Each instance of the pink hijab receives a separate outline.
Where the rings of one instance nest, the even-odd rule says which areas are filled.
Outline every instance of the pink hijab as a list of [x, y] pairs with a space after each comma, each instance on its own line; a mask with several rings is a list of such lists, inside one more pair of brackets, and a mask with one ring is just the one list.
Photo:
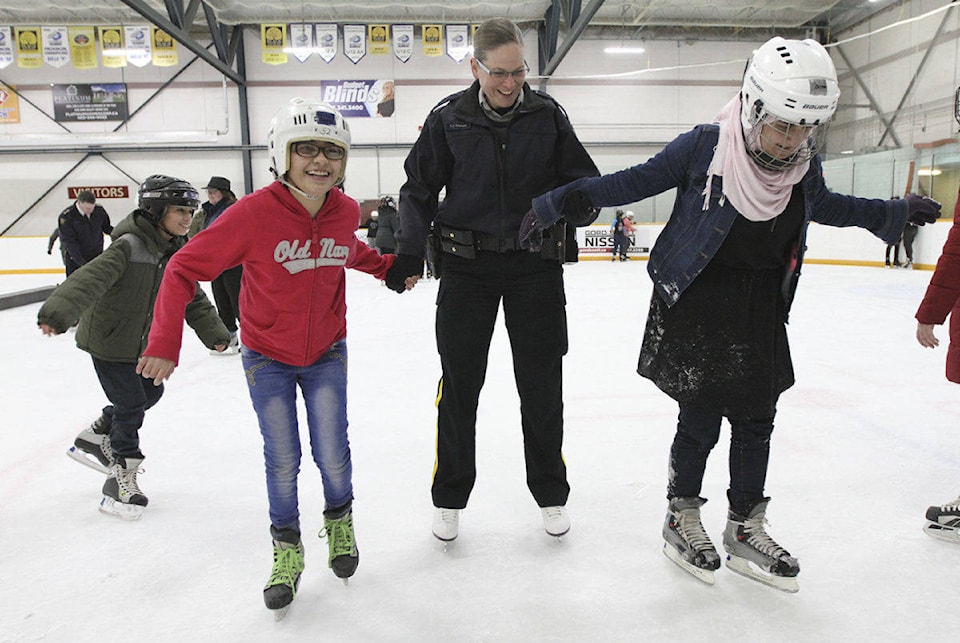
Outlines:
[[708, 209], [713, 176], [723, 176], [723, 198], [728, 198], [737, 211], [750, 221], [766, 221], [774, 218], [784, 211], [791, 196], [793, 186], [799, 183], [808, 170], [809, 161], [780, 170], [766, 169], [754, 162], [746, 148], [740, 116], [741, 102], [738, 94], [719, 113], [714, 122], [719, 123], [719, 139], [707, 172], [707, 183], [704, 192], [704, 210]]

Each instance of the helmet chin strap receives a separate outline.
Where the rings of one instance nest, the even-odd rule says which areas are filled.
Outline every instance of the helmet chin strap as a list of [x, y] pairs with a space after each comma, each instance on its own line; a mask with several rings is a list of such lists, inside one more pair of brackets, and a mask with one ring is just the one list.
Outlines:
[[299, 194], [305, 198], [311, 200], [319, 200], [324, 199], [326, 195], [313, 195], [305, 192], [287, 180], [286, 174], [278, 180], [289, 189]]

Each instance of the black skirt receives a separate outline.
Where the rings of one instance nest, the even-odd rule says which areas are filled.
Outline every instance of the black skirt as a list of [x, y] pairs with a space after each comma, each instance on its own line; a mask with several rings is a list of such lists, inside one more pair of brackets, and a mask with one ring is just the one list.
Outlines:
[[668, 307], [657, 293], [653, 293], [637, 371], [678, 402], [740, 418], [765, 418], [774, 416], [778, 396], [795, 382], [785, 325], [785, 307], [780, 292], [783, 275], [783, 267], [761, 269], [739, 268], [711, 262], [686, 290], [673, 307]]

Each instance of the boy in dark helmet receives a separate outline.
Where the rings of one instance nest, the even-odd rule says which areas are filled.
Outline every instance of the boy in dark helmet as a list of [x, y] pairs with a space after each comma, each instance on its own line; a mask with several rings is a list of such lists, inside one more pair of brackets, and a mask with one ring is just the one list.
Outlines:
[[[76, 337], [77, 346], [91, 354], [96, 373], [110, 404], [103, 408], [101, 416], [79, 434], [67, 455], [107, 475], [99, 510], [128, 520], [139, 519], [148, 499], [138, 486], [137, 475], [144, 457], [140, 450], [138, 433], [147, 410], [157, 403], [164, 390], [136, 374], [136, 364], [145, 347], [157, 293], [167, 261], [185, 243], [192, 216], [199, 204], [199, 194], [189, 183], [173, 177], [154, 174], [139, 187], [138, 207], [115, 228], [112, 243], [104, 252], [75, 272], [51, 294], [39, 311], [38, 324], [45, 335], [58, 335], [79, 322]], [[186, 319], [206, 347], [223, 351], [231, 336], [199, 287], [187, 309]]]

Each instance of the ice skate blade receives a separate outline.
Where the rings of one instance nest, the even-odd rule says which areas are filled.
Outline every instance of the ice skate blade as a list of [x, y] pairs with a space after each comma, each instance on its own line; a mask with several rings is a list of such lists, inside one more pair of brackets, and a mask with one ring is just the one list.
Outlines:
[[277, 622], [283, 620], [290, 608], [289, 603], [288, 605], [272, 610], [274, 617], [274, 621]]
[[679, 567], [699, 580], [704, 583], [711, 586], [715, 584], [715, 580], [714, 571], [700, 568], [693, 565], [683, 559], [679, 551], [674, 547], [665, 542], [663, 548], [663, 553]]
[[75, 446], [71, 446], [67, 451], [66, 454], [72, 459], [103, 474], [107, 474], [111, 471], [91, 455]]
[[960, 531], [955, 528], [928, 521], [923, 529], [928, 535], [936, 539], [957, 544], [960, 544]]
[[99, 511], [105, 514], [114, 516], [127, 521], [133, 521], [138, 520], [142, 517], [144, 506], [126, 504], [115, 500], [105, 495], [101, 500], [99, 507]]
[[728, 568], [737, 573], [743, 576], [779, 590], [789, 593], [795, 593], [799, 591], [799, 585], [796, 577], [787, 577], [777, 576], [761, 570], [749, 561], [745, 559], [728, 554], [726, 563]]

